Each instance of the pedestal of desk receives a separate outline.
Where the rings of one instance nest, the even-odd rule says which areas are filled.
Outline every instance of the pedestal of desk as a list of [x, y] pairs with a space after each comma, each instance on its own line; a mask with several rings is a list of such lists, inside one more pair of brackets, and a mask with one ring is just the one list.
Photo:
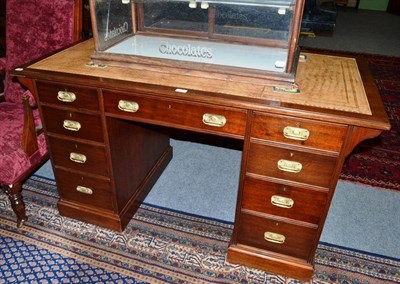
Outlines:
[[[92, 183], [95, 196], [88, 196], [88, 201], [84, 200], [85, 195], [75, 192], [71, 195], [66, 196], [67, 189], [62, 186], [64, 178], [72, 181], [65, 175], [57, 175], [60, 171], [56, 170], [61, 198], [57, 204], [61, 215], [122, 232], [150, 190], [172, 158], [172, 149], [169, 145], [169, 135], [162, 134], [126, 121], [114, 119], [108, 119], [108, 140], [112, 167], [106, 170], [112, 178]], [[96, 198], [101, 198], [99, 190], [110, 191], [102, 203], [96, 202]], [[90, 178], [83, 173], [75, 173], [83, 177], [81, 183], [90, 183]], [[109, 182], [109, 187], [102, 188], [99, 184]], [[76, 188], [73, 182], [72, 191]]]

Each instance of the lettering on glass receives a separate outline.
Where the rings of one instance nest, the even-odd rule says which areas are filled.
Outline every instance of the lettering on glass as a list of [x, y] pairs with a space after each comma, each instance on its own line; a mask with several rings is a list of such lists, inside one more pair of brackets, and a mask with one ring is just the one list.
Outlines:
[[118, 36], [127, 32], [128, 32], [128, 22], [124, 22], [123, 24], [118, 27], [116, 27], [106, 32], [105, 36], [104, 37], [105, 42], [114, 38]]
[[171, 44], [167, 42], [163, 42], [160, 46], [159, 49], [160, 53], [165, 54], [169, 54], [176, 55], [193, 57], [206, 58], [210, 59], [213, 57], [213, 53], [211, 48], [196, 46], [189, 44], [181, 45]]

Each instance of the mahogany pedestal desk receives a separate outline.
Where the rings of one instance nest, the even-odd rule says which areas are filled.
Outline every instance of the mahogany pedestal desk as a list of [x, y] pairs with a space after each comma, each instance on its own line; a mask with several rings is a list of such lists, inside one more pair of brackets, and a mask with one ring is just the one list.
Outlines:
[[345, 158], [360, 141], [377, 136], [383, 131], [390, 128], [385, 111], [366, 62], [357, 59], [314, 54], [307, 54], [307, 60], [299, 63], [296, 79], [301, 93], [278, 93], [259, 79], [210, 73], [208, 79], [188, 70], [186, 74], [175, 74], [162, 69], [152, 70], [150, 66], [116, 67], [100, 67], [89, 63], [93, 50], [93, 44], [90, 39], [13, 72], [35, 95], [40, 109], [60, 197], [58, 204], [59, 214], [122, 232], [172, 156], [167, 129], [179, 129], [190, 132], [202, 133], [242, 140], [243, 151], [234, 229], [226, 260], [307, 281], [313, 276], [313, 258], [343, 163]]

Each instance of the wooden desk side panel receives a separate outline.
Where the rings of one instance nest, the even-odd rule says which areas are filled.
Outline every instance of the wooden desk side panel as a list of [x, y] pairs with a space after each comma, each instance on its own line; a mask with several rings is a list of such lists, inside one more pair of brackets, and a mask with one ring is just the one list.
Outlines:
[[[166, 159], [166, 165], [172, 157], [171, 147], [169, 145], [169, 136], [145, 127], [133, 122], [110, 118], [107, 118], [107, 127], [109, 138], [110, 150], [112, 166], [116, 189], [118, 214], [124, 215], [126, 210], [130, 211], [126, 206], [131, 206], [131, 202], [139, 196], [142, 189], [153, 173], [154, 167], [156, 167], [160, 160]], [[133, 211], [128, 214], [133, 216]]]

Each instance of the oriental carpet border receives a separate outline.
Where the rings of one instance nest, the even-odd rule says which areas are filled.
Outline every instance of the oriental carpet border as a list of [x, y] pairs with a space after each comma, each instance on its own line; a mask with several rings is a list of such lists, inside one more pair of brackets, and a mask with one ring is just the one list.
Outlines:
[[[119, 233], [61, 216], [59, 216], [56, 205], [58, 197], [55, 181], [33, 176], [24, 185], [23, 193], [29, 219], [22, 229], [16, 229], [15, 218], [5, 194], [0, 194], [0, 283], [292, 283], [301, 283], [296, 280], [225, 262], [226, 253], [232, 230], [232, 224], [220, 221], [173, 211], [146, 204], [142, 205], [123, 233]], [[400, 260], [327, 244], [321, 243], [317, 249], [315, 261], [315, 274], [311, 283], [400, 283]]]

